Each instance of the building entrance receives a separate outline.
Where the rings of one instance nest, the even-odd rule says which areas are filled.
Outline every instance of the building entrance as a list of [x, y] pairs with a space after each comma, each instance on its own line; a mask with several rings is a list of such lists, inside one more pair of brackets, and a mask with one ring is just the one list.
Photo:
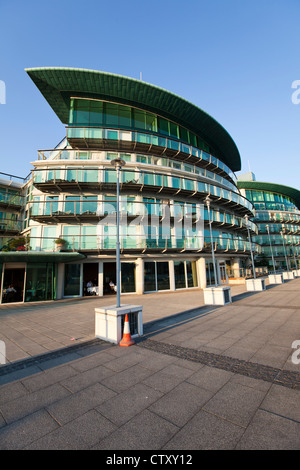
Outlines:
[[112, 262], [106, 262], [104, 263], [103, 264], [103, 294], [106, 295], [112, 295], [116, 293], [113, 287], [114, 286], [116, 285], [116, 263]]
[[83, 266], [83, 296], [92, 295], [99, 295], [98, 278], [98, 263], [84, 263]]
[[24, 294], [25, 267], [12, 267], [8, 265], [4, 269], [3, 285], [2, 292], [2, 303], [19, 302], [23, 302]]

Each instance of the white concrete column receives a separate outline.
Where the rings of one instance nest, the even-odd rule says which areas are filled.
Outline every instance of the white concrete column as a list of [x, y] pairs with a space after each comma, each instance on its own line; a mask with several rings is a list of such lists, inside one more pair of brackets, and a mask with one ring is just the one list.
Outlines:
[[216, 259], [216, 270], [218, 279], [217, 280], [217, 284], [220, 285], [221, 283], [221, 279], [220, 264], [219, 260]]
[[234, 277], [240, 277], [240, 258], [236, 258], [233, 260], [231, 260], [231, 268], [233, 272]]
[[171, 291], [175, 291], [175, 275], [174, 264], [174, 260], [170, 260], [169, 263], [169, 275], [170, 289]]
[[101, 260], [98, 264], [98, 294], [99, 296], [103, 296], [103, 263]]
[[135, 261], [136, 267], [136, 293], [140, 295], [144, 294], [144, 260], [141, 258], [137, 258], [136, 263]]
[[201, 288], [206, 288], [207, 284], [206, 275], [206, 264], [205, 259], [206, 258], [202, 257], [197, 260], [197, 270], [198, 282], [198, 286]]

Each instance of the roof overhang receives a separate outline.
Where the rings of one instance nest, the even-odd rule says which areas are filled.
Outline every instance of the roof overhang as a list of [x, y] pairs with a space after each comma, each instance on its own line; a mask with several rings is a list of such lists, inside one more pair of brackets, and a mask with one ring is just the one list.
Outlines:
[[66, 263], [75, 261], [79, 261], [85, 258], [85, 255], [75, 252], [12, 252], [5, 252], [1, 251], [0, 254], [0, 263], [18, 262], [39, 263]]
[[62, 122], [68, 125], [70, 104], [70, 98], [73, 96], [106, 100], [120, 103], [141, 108], [160, 115], [185, 127], [201, 137], [217, 152], [217, 156], [233, 171], [239, 171], [241, 167], [240, 155], [235, 143], [226, 130], [214, 119], [204, 111], [188, 101], [159, 87], [134, 79], [114, 74], [98, 71], [74, 68], [52, 67], [44, 67], [40, 68], [30, 68], [24, 69]]
[[300, 211], [300, 191], [294, 188], [279, 184], [273, 183], [253, 181], [246, 181], [238, 180], [237, 185], [239, 189], [268, 191], [284, 195], [290, 197]]

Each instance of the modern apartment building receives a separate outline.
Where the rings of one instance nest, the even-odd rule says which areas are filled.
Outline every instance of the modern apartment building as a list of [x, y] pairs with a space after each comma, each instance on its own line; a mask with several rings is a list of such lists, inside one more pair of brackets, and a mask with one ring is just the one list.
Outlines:
[[237, 183], [243, 195], [252, 202], [255, 208], [255, 217], [253, 221], [258, 225], [258, 234], [253, 237], [253, 240], [261, 246], [261, 252], [257, 257], [257, 261], [264, 261], [268, 266], [270, 271], [277, 270], [286, 270], [299, 269], [300, 265], [300, 191], [284, 185], [265, 182], [256, 182], [254, 174], [247, 174], [239, 177]]
[[[197, 106], [174, 94], [139, 80], [92, 70], [65, 68], [33, 68], [26, 72], [62, 123], [63, 140], [52, 149], [38, 150], [37, 160], [33, 161], [32, 177], [22, 186], [25, 194], [23, 235], [27, 251], [0, 253], [0, 261], [3, 267], [1, 301], [5, 302], [6, 274], [11, 264], [17, 263], [23, 283], [23, 301], [48, 300], [94, 293], [101, 296], [113, 292], [111, 285], [116, 283], [116, 170], [112, 164], [115, 159], [121, 159], [124, 165], [121, 171], [120, 194], [121, 293], [142, 293], [204, 287], [215, 283], [212, 255], [212, 249], [216, 258], [218, 283], [227, 283], [227, 269], [239, 268], [250, 255], [250, 246], [247, 233], [248, 226], [253, 237], [257, 232], [256, 224], [248, 220], [254, 217], [253, 205], [238, 189], [235, 174], [241, 167], [240, 155], [232, 138], [220, 124]], [[259, 253], [260, 247], [254, 243], [254, 249]], [[62, 238], [63, 246], [57, 245]]]

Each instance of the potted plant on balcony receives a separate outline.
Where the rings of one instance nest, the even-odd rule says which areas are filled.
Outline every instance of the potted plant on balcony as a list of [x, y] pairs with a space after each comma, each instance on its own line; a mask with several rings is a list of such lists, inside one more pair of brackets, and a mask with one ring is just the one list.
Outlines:
[[63, 238], [59, 238], [55, 240], [56, 248], [57, 251], [60, 251], [65, 248], [66, 242]]

